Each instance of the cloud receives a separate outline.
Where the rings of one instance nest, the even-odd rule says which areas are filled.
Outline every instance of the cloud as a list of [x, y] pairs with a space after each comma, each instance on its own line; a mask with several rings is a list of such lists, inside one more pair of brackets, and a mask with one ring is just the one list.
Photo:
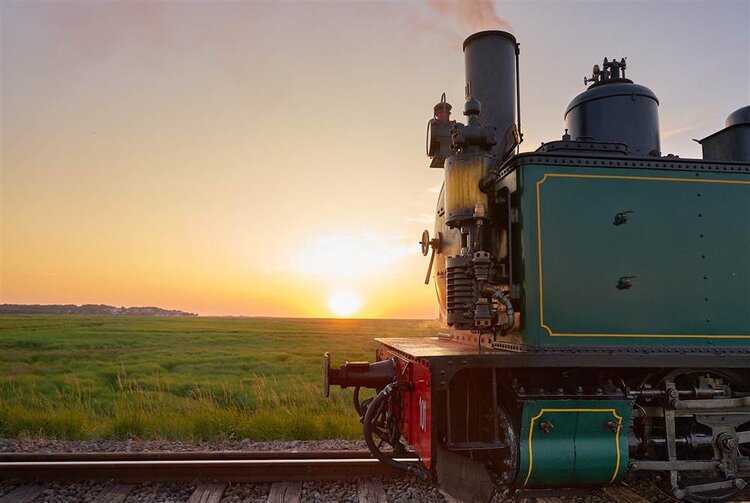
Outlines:
[[661, 138], [665, 139], [680, 135], [687, 132], [706, 126], [708, 122], [704, 120], [682, 127], [661, 131]]

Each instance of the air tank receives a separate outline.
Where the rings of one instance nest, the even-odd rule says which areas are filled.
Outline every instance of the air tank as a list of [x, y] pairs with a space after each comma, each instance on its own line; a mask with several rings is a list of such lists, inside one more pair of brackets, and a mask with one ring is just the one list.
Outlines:
[[497, 142], [491, 149], [491, 154], [498, 158], [502, 158], [504, 154], [515, 147], [518, 138], [516, 122], [517, 112], [517, 67], [518, 45], [514, 36], [508, 32], [492, 30], [475, 33], [465, 40], [463, 46], [465, 58], [466, 88], [466, 98], [472, 97], [481, 103], [481, 113], [478, 120], [484, 125], [495, 126]]
[[725, 123], [725, 128], [699, 141], [703, 148], [703, 158], [707, 160], [724, 161], [729, 161], [750, 162], [750, 104], [737, 110], [728, 116]]
[[627, 144], [629, 155], [660, 155], [660, 141], [658, 111], [659, 98], [648, 88], [624, 78], [625, 61], [623, 57], [622, 62], [604, 60], [604, 72], [596, 64], [593, 78], [584, 82], [595, 81], [588, 89], [574, 98], [566, 109], [564, 116], [569, 133], [573, 140], [586, 139], [602, 142], [614, 142]]

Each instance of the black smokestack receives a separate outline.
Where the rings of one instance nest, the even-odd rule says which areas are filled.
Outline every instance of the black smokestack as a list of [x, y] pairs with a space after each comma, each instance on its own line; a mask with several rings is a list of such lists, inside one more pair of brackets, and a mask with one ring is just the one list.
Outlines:
[[466, 96], [478, 99], [481, 103], [480, 123], [484, 125], [492, 125], [496, 127], [497, 144], [492, 149], [492, 154], [499, 158], [514, 147], [514, 130], [517, 126], [517, 63], [518, 45], [513, 35], [503, 31], [482, 31], [469, 36], [464, 43], [466, 78]]

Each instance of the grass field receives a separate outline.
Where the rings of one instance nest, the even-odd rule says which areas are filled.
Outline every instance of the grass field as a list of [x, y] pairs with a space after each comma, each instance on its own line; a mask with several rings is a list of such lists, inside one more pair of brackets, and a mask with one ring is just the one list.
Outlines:
[[362, 431], [351, 405], [350, 390], [334, 390], [331, 399], [322, 398], [322, 353], [330, 350], [337, 366], [345, 360], [372, 360], [376, 347], [373, 337], [435, 335], [436, 324], [424, 321], [122, 317], [53, 316], [1, 316], [0, 321], [0, 437], [13, 438], [24, 436], [66, 439], [108, 438], [113, 439], [224, 440], [248, 438], [252, 440], [358, 438]]

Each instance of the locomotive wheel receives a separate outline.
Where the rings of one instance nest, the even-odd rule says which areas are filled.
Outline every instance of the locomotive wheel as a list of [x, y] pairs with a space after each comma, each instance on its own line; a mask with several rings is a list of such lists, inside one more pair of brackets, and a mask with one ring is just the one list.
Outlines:
[[[740, 488], [732, 487], [685, 494], [681, 494], [687, 487], [718, 482], [726, 480], [693, 472], [678, 472], [678, 488], [673, 488], [669, 477], [663, 477], [659, 489], [666, 494], [673, 498], [677, 496], [680, 500], [695, 503], [716, 503], [741, 500], [743, 494], [747, 494], [749, 488], [745, 487]], [[678, 369], [667, 373], [661, 380], [661, 386], [672, 381], [679, 390], [692, 389], [697, 388], [699, 378], [706, 376], [714, 378], [722, 378], [726, 384], [730, 385], [733, 392], [742, 391], [747, 391], [749, 388], [747, 380], [735, 372], [720, 370], [692, 369], [688, 370]]]
[[500, 462], [502, 467], [499, 471], [501, 474], [499, 482], [505, 485], [510, 485], [516, 477], [517, 466], [519, 454], [519, 443], [517, 434], [510, 416], [502, 405], [497, 408], [498, 416], [498, 425], [504, 440], [508, 445], [507, 449], [499, 451], [501, 457]]

